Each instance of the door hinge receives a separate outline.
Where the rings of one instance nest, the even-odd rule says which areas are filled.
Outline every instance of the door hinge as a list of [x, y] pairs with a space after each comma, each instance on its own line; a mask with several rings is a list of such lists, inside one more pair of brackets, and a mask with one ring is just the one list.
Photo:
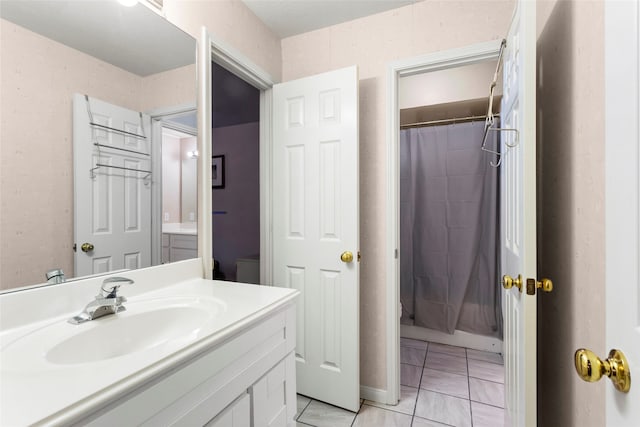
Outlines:
[[399, 255], [399, 252], [397, 248], [394, 251], [394, 258], [397, 259], [398, 259]]

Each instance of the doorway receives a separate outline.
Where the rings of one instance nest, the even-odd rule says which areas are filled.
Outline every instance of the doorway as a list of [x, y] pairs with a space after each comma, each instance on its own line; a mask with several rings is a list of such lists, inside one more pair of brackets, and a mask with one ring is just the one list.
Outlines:
[[[465, 79], [484, 88], [480, 96], [476, 96], [466, 83], [462, 85], [463, 66], [479, 66], [483, 63], [493, 63], [492, 75], [500, 50], [500, 42], [489, 42], [450, 52], [415, 58], [393, 65], [390, 80], [390, 88], [391, 100], [388, 118], [390, 133], [388, 148], [388, 178], [389, 188], [387, 202], [388, 231], [387, 236], [388, 249], [391, 255], [387, 269], [389, 273], [387, 295], [389, 319], [387, 333], [387, 339], [389, 343], [387, 357], [388, 403], [395, 404], [401, 397], [401, 370], [400, 337], [418, 338], [442, 345], [462, 345], [462, 351], [466, 352], [465, 347], [474, 348], [480, 346], [464, 334], [432, 333], [423, 336], [414, 325], [407, 325], [401, 334], [401, 301], [400, 294], [402, 263], [401, 221], [400, 142], [401, 124], [414, 124], [416, 128], [421, 124], [436, 125], [441, 120], [448, 120], [440, 124], [450, 125], [456, 121], [451, 119], [464, 119], [471, 123], [474, 117], [486, 114], [486, 98], [492, 77]], [[430, 94], [434, 102], [417, 102], [401, 96], [402, 79], [419, 80], [430, 73], [432, 82], [422, 84], [431, 85], [431, 89], [406, 92], [415, 94], [424, 93]], [[442, 91], [445, 86], [437, 77], [445, 77], [458, 82], [452, 90]], [[447, 340], [442, 338], [457, 336], [455, 340]], [[401, 108], [401, 102], [405, 102], [408, 108]], [[464, 339], [458, 342], [460, 335]], [[499, 345], [499, 339], [493, 343]], [[486, 341], [482, 336], [479, 341]], [[428, 350], [424, 348], [425, 357]], [[476, 110], [483, 104], [483, 108]], [[405, 340], [404, 344], [411, 344]]]
[[[487, 106], [487, 89], [496, 69], [497, 59], [443, 70], [426, 72], [399, 78], [400, 152], [399, 180], [400, 184], [400, 270], [401, 336], [400, 349], [401, 397], [417, 394], [421, 416], [447, 423], [456, 423], [461, 419], [478, 420], [483, 417], [504, 419], [504, 374], [501, 288], [495, 285], [499, 282], [499, 163], [493, 154], [482, 150]], [[460, 410], [440, 411], [422, 403], [434, 399], [455, 403]], [[498, 132], [487, 134], [486, 148], [498, 152]], [[502, 84], [499, 80], [493, 102], [499, 106]], [[493, 109], [495, 120], [499, 123], [499, 110]]]
[[[210, 108], [216, 95], [213, 90], [213, 77], [209, 67], [219, 66], [259, 91], [259, 120], [258, 124], [259, 140], [258, 148], [259, 154], [259, 186], [260, 280], [261, 284], [270, 285], [272, 281], [271, 268], [271, 234], [269, 226], [271, 219], [271, 109], [271, 92], [275, 81], [266, 73], [242, 55], [223, 42], [214, 38], [205, 30], [200, 41], [199, 54], [202, 59], [204, 77], [199, 84], [199, 95], [198, 104], [201, 108], [198, 118], [198, 128], [200, 135], [198, 148], [201, 155], [199, 175], [206, 182], [212, 182], [212, 166], [213, 154], [212, 149], [217, 149], [213, 136], [213, 115]], [[213, 234], [213, 219], [212, 221], [214, 191], [208, 187], [198, 189], [198, 230], [204, 233], [198, 240], [198, 254], [203, 258], [204, 278], [213, 278], [213, 251], [216, 244]], [[212, 236], [213, 244], [209, 240], [208, 236]]]
[[234, 281], [245, 283], [260, 284], [260, 110], [260, 90], [214, 62], [212, 66], [212, 104], [213, 110], [212, 123], [213, 127], [212, 158], [212, 225], [213, 235], [214, 279]]
[[[400, 268], [401, 336], [497, 353], [502, 353], [502, 335], [501, 290], [496, 287], [499, 266], [498, 235], [499, 226], [498, 167], [495, 155], [482, 149], [487, 106], [487, 88], [495, 73], [497, 60], [490, 60], [473, 64], [399, 78], [400, 152], [399, 180], [400, 184]], [[502, 82], [498, 77], [493, 110], [495, 121], [499, 122], [499, 104]], [[490, 132], [485, 143], [487, 150], [498, 151], [498, 132]]]
[[197, 257], [197, 184], [196, 180], [197, 136], [196, 110], [194, 105], [184, 105], [158, 109], [151, 112], [152, 125], [151, 136], [154, 146], [152, 153], [152, 170], [155, 176], [160, 177], [152, 187], [151, 253], [152, 266]]

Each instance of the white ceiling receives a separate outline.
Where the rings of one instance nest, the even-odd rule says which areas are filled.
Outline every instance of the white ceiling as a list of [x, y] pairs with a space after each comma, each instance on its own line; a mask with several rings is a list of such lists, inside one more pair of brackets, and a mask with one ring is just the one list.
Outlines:
[[271, 30], [281, 38], [288, 37], [374, 14], [415, 3], [422, 0], [242, 0]]
[[195, 63], [196, 43], [194, 39], [145, 6], [138, 4], [133, 7], [125, 7], [112, 0], [0, 0], [0, 16], [16, 24], [121, 68], [141, 76], [145, 76]]

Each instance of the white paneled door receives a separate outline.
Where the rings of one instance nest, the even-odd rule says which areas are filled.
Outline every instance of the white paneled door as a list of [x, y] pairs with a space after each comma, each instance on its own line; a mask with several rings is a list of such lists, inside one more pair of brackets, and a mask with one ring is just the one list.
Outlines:
[[640, 211], [640, 4], [636, 1], [606, 1], [605, 6], [605, 97], [606, 114], [605, 118], [606, 212], [606, 347], [591, 350], [602, 359], [607, 358], [611, 349], [620, 350], [626, 357], [630, 368], [631, 386], [627, 393], [619, 392], [605, 376], [599, 381], [607, 384], [581, 384], [582, 387], [595, 389], [603, 386], [606, 390], [606, 426], [619, 427], [640, 426]]
[[150, 119], [146, 115], [75, 93], [73, 101], [74, 193], [75, 275], [80, 276], [122, 269], [132, 269], [151, 266], [151, 175], [147, 171], [151, 170], [151, 144], [148, 136], [150, 132]]
[[356, 66], [339, 70], [276, 85], [273, 89], [273, 207], [273, 277], [274, 285], [298, 289], [301, 293], [297, 308], [297, 392], [354, 411], [359, 407], [359, 266], [358, 103], [358, 76]]
[[536, 280], [536, 138], [535, 130], [536, 110], [536, 31], [535, 2], [520, 0], [517, 4], [513, 20], [508, 34], [503, 63], [503, 94], [501, 112], [501, 128], [516, 130], [502, 130], [500, 136], [502, 143], [501, 188], [501, 244], [502, 274], [522, 279], [521, 284], [504, 290], [503, 297], [505, 367], [505, 425], [534, 427], [536, 423], [536, 295], [527, 295], [527, 280]]

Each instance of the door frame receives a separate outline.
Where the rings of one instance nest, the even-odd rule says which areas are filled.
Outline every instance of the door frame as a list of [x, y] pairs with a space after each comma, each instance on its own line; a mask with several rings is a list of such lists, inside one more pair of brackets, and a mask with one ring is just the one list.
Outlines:
[[394, 405], [399, 401], [400, 395], [400, 286], [399, 249], [400, 245], [399, 200], [400, 189], [399, 174], [399, 152], [400, 126], [398, 88], [400, 78], [432, 71], [436, 71], [459, 67], [497, 59], [500, 53], [501, 39], [414, 57], [393, 62], [388, 67], [387, 93], [388, 97], [386, 118], [387, 128], [387, 178], [386, 201], [386, 276], [387, 326], [386, 334], [387, 386], [386, 394], [381, 391], [377, 397], [383, 402]]
[[152, 176], [156, 177], [160, 177], [160, 179], [152, 181], [151, 206], [151, 265], [161, 265], [162, 243], [162, 144], [162, 136], [161, 131], [162, 127], [168, 127], [197, 137], [197, 130], [186, 126], [176, 126], [173, 124], [168, 125], [162, 120], [192, 112], [198, 113], [195, 102], [176, 106], [157, 108], [144, 113], [150, 115], [151, 123], [151, 164]]
[[[273, 277], [272, 268], [272, 166], [272, 86], [278, 82], [273, 77], [241, 53], [220, 39], [209, 33], [204, 28], [202, 37], [209, 46], [208, 52], [210, 59], [207, 65], [204, 60], [200, 72], [209, 80], [208, 93], [204, 94], [206, 101], [201, 103], [202, 116], [199, 113], [199, 122], [207, 120], [210, 128], [213, 98], [211, 80], [211, 62], [214, 62], [255, 87], [260, 91], [259, 135], [260, 199], [260, 283], [271, 285]], [[204, 232], [200, 240], [200, 214], [212, 212], [212, 197], [204, 197], [204, 209], [199, 210], [199, 247], [209, 248], [209, 252], [199, 250], [199, 256], [213, 253], [212, 215], [206, 215], [208, 226], [203, 227]], [[205, 168], [205, 174], [200, 174], [199, 187], [207, 188], [210, 195], [211, 144], [206, 150], [207, 138], [203, 138], [199, 147], [200, 153], [206, 153], [202, 158], [199, 166]], [[204, 259], [203, 264], [205, 268], [205, 278], [210, 278], [211, 269]], [[215, 145], [210, 129], [211, 135], [209, 141]]]
[[[640, 32], [637, 27], [640, 22], [640, 5], [636, 2], [618, 2], [604, 1], [604, 104], [605, 232], [605, 347], [593, 351], [603, 355], [610, 349], [616, 348], [626, 352], [632, 367], [638, 370], [629, 354], [634, 345], [629, 343], [628, 327], [637, 324], [636, 313], [621, 309], [620, 298], [637, 301], [638, 295], [629, 294], [623, 283], [638, 284], [640, 253], [638, 245], [640, 241], [640, 150], [636, 142], [640, 137], [640, 85], [637, 80], [640, 75]], [[635, 403], [632, 399], [638, 385], [632, 383], [632, 391], [624, 396], [607, 383], [605, 394], [605, 421], [611, 425], [620, 425], [630, 421], [624, 419], [624, 412], [639, 414], [628, 409]], [[630, 87], [628, 82], [635, 82], [635, 87]]]

